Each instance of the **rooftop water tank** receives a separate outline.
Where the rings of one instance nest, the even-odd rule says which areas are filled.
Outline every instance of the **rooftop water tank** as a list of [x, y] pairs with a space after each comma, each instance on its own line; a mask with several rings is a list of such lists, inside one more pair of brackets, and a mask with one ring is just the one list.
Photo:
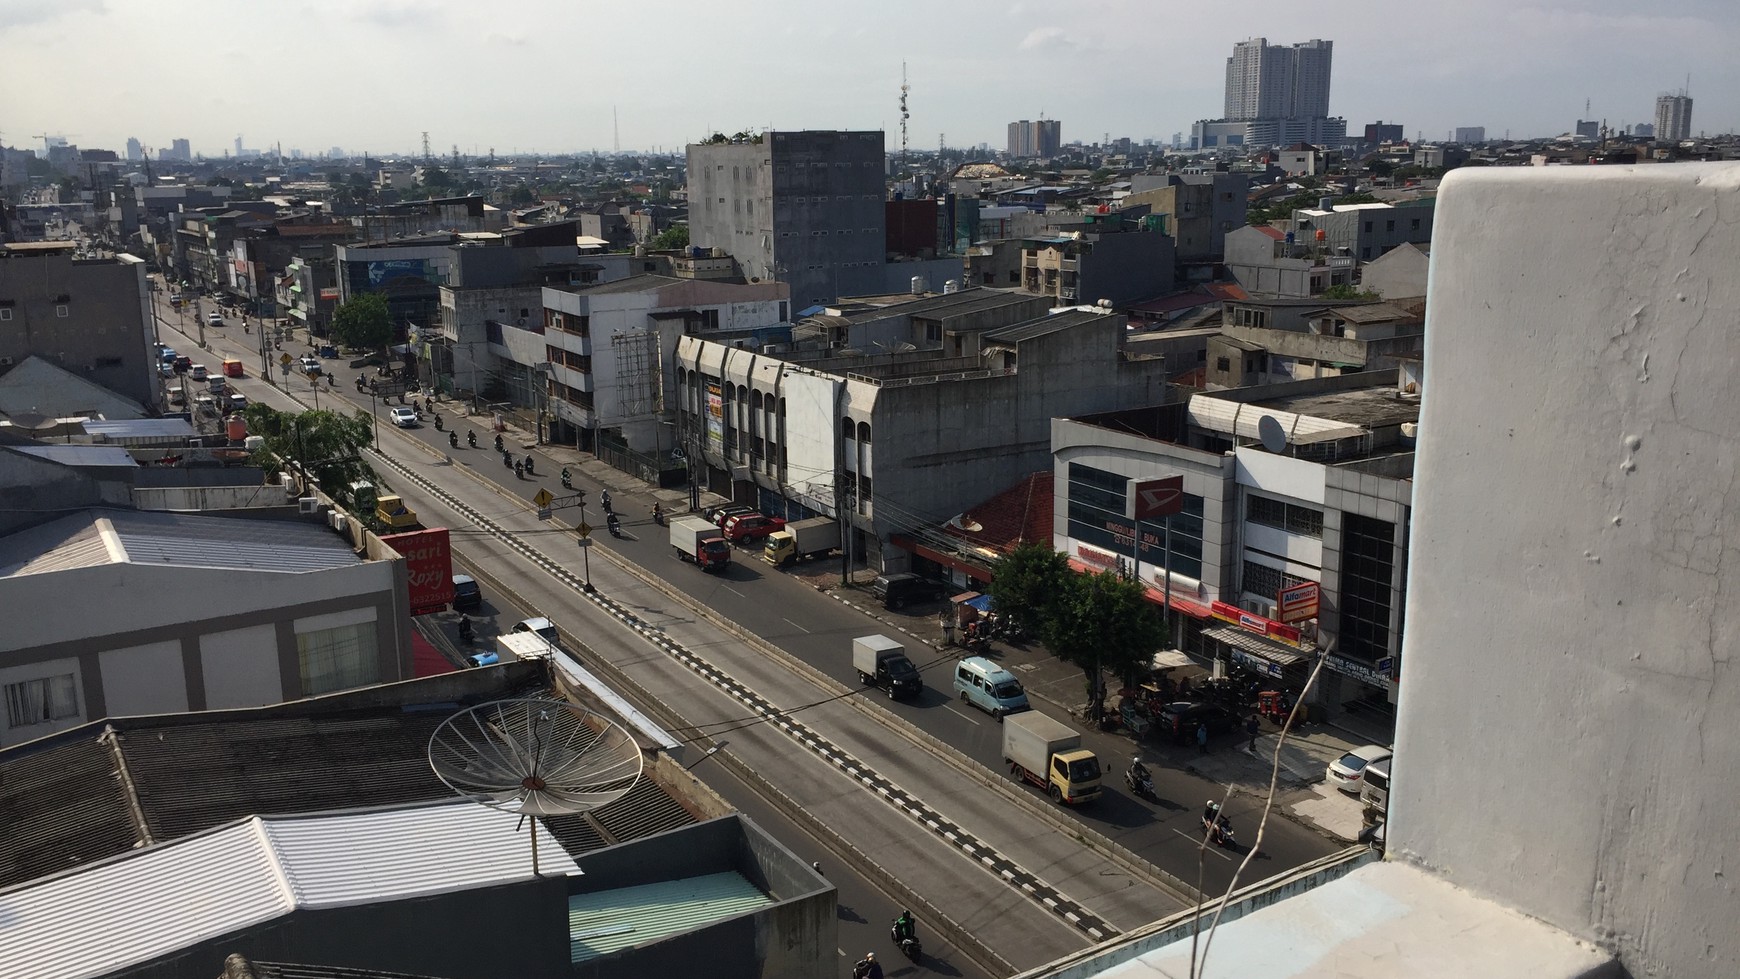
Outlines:
[[922, 276], [912, 276], [910, 282], [910, 286], [911, 294], [915, 296], [923, 295], [927, 291], [925, 278]]

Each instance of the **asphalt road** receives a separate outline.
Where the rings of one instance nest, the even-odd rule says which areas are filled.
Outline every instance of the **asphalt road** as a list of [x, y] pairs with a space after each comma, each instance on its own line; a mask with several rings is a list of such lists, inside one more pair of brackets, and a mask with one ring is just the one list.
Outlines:
[[[889, 631], [888, 627], [755, 559], [742, 549], [729, 571], [716, 577], [675, 559], [663, 529], [649, 522], [650, 496], [616, 491], [617, 510], [623, 514], [625, 537], [619, 541], [597, 531], [597, 543], [677, 587], [686, 598], [727, 618], [837, 680], [856, 686], [856, 677], [849, 665], [850, 640], [856, 636]], [[1202, 850], [1196, 838], [1196, 815], [1203, 799], [1220, 795], [1222, 788], [1187, 771], [1188, 753], [1148, 751], [1162, 801], [1156, 804], [1128, 797], [1117, 774], [1108, 775], [1105, 796], [1089, 808], [1059, 811], [1113, 839], [1182, 880], [1193, 883], [1199, 878], [1212, 893], [1229, 882], [1240, 851]], [[926, 694], [909, 702], [881, 702], [899, 717], [996, 773], [1002, 773], [999, 723], [947, 695], [948, 670], [955, 657], [907, 643], [927, 678]], [[427, 425], [397, 433], [424, 442], [524, 501], [543, 486], [558, 496], [565, 494], [555, 476], [562, 466], [534, 449], [540, 475], [517, 481], [489, 446], [482, 425], [466, 422], [480, 433], [480, 448], [449, 449], [446, 435]], [[1270, 820], [1262, 852], [1241, 881], [1248, 883], [1336, 850], [1339, 845], [1294, 823]], [[1120, 769], [1131, 750], [1127, 739], [1088, 731], [1084, 741]], [[258, 338], [241, 332], [238, 324], [207, 331], [207, 339], [233, 355]], [[1228, 809], [1244, 840], [1253, 835], [1252, 813], [1261, 800], [1240, 797]], [[356, 391], [341, 374], [338, 387], [321, 391], [323, 402], [336, 395], [354, 408]], [[570, 545], [544, 524], [551, 538], [538, 543], [549, 554]], [[580, 477], [575, 484], [590, 491], [590, 502], [596, 504], [599, 487]], [[603, 525], [595, 505], [586, 512], [593, 525]], [[1030, 819], [1017, 811], [1004, 813], [1004, 822]], [[577, 510], [558, 513], [567, 523], [579, 522]], [[395, 445], [384, 423], [381, 435], [389, 452]], [[456, 529], [456, 547], [465, 550], [464, 531]], [[306, 347], [287, 343], [284, 349], [299, 356]], [[257, 352], [249, 364], [251, 374], [258, 362]], [[593, 554], [595, 571], [603, 556]], [[914, 615], [915, 623], [934, 611]]]

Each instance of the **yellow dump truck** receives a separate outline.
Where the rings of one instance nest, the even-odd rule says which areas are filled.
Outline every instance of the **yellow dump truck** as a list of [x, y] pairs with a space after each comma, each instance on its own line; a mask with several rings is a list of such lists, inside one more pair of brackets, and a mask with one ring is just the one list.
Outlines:
[[419, 528], [417, 515], [396, 495], [382, 495], [377, 498], [375, 515], [381, 524], [395, 530], [407, 530]]

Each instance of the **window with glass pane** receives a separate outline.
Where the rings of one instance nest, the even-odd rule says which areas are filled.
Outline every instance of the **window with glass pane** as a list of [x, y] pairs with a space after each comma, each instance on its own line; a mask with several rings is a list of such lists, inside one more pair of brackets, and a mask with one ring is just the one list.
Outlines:
[[1323, 518], [1322, 512], [1313, 508], [1284, 502], [1252, 494], [1247, 497], [1246, 518], [1249, 522], [1305, 536], [1321, 538]]
[[6, 685], [5, 691], [9, 727], [29, 726], [79, 716], [77, 681], [73, 674], [56, 675]]
[[1343, 654], [1372, 661], [1394, 652], [1390, 626], [1393, 598], [1395, 523], [1347, 513], [1343, 518], [1340, 646]]
[[1260, 596], [1269, 601], [1276, 601], [1279, 593], [1284, 588], [1306, 583], [1309, 579], [1298, 577], [1269, 566], [1246, 560], [1243, 566], [1242, 590], [1247, 593]]
[[303, 694], [309, 696], [381, 682], [375, 623], [370, 621], [318, 631], [298, 634], [297, 638]]

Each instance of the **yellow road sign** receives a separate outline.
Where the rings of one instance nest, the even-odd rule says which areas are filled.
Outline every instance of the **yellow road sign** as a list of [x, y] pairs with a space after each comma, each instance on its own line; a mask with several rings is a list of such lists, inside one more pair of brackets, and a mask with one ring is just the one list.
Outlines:
[[589, 537], [592, 527], [588, 524], [583, 522], [578, 525], [576, 529], [580, 538], [585, 539]]
[[293, 362], [290, 353], [283, 353], [279, 359], [279, 362], [284, 365], [288, 365]]
[[533, 498], [533, 502], [540, 508], [547, 507], [553, 502], [554, 497], [547, 488], [541, 488]]

